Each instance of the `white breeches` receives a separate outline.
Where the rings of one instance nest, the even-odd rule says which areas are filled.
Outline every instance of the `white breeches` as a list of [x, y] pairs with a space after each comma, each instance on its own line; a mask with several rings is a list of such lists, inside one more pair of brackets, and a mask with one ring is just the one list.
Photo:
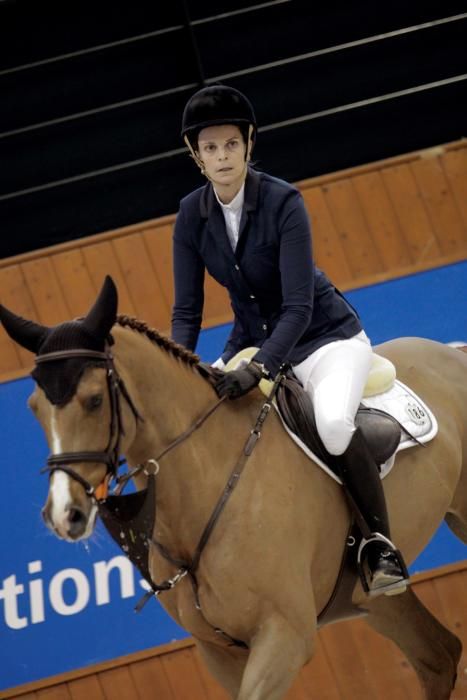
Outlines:
[[332, 342], [321, 347], [300, 363], [294, 366], [294, 373], [310, 396], [313, 403], [317, 429], [327, 451], [333, 455], [340, 455], [344, 453], [350, 442], [355, 429], [355, 416], [361, 400], [371, 365], [372, 350], [370, 342], [364, 331], [351, 338]]

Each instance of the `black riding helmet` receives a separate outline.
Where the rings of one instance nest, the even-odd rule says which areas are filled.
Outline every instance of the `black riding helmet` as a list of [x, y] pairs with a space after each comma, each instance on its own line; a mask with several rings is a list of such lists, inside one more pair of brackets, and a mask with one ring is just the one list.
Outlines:
[[223, 124], [234, 124], [239, 126], [247, 143], [248, 128], [251, 124], [253, 128], [252, 140], [254, 139], [256, 128], [256, 117], [252, 106], [248, 99], [239, 91], [229, 86], [216, 85], [203, 88], [194, 94], [186, 104], [183, 114], [181, 136], [188, 139], [193, 148], [197, 149], [197, 137], [200, 131], [205, 127]]

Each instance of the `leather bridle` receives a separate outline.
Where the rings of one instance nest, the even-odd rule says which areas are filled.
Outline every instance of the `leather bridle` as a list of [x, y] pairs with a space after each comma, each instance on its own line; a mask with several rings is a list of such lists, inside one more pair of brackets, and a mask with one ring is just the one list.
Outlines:
[[[51, 475], [57, 471], [63, 471], [83, 487], [87, 495], [97, 500], [96, 491], [104, 484], [103, 494], [105, 498], [109, 479], [117, 477], [119, 467], [126, 461], [120, 459], [121, 438], [125, 434], [121, 411], [121, 395], [125, 398], [136, 420], [143, 420], [136, 408], [129, 394], [123, 381], [117, 372], [109, 345], [106, 344], [104, 352], [82, 349], [75, 349], [46, 353], [35, 358], [36, 365], [48, 362], [81, 358], [102, 362], [106, 369], [106, 376], [110, 405], [110, 418], [109, 441], [104, 451], [86, 451], [68, 452], [51, 454], [47, 460], [47, 464], [40, 472]], [[106, 465], [106, 473], [102, 483], [95, 487], [74, 469], [69, 464], [85, 463], [102, 463]]]

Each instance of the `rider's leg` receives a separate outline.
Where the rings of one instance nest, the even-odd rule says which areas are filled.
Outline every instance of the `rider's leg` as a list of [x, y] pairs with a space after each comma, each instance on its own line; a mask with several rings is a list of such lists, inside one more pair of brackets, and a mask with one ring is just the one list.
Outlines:
[[[354, 420], [363, 392], [371, 364], [371, 345], [363, 332], [351, 339], [333, 342], [319, 349], [308, 358], [294, 368], [294, 372], [310, 395], [313, 402], [318, 432], [327, 451], [334, 456], [343, 482], [362, 515], [370, 531], [379, 533], [390, 540], [390, 533], [385, 498], [377, 466], [360, 431], [356, 429]], [[382, 589], [406, 580], [397, 558], [391, 554], [391, 546], [378, 543], [368, 545], [367, 550], [370, 573], [370, 589]]]

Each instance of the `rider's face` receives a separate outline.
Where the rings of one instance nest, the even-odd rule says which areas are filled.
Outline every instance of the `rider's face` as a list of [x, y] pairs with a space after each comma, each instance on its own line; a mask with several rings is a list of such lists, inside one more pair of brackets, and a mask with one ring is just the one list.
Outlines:
[[217, 125], [203, 128], [198, 136], [198, 154], [204, 165], [206, 174], [216, 187], [225, 191], [239, 189], [246, 174], [245, 163], [246, 146], [239, 128], [235, 125]]

